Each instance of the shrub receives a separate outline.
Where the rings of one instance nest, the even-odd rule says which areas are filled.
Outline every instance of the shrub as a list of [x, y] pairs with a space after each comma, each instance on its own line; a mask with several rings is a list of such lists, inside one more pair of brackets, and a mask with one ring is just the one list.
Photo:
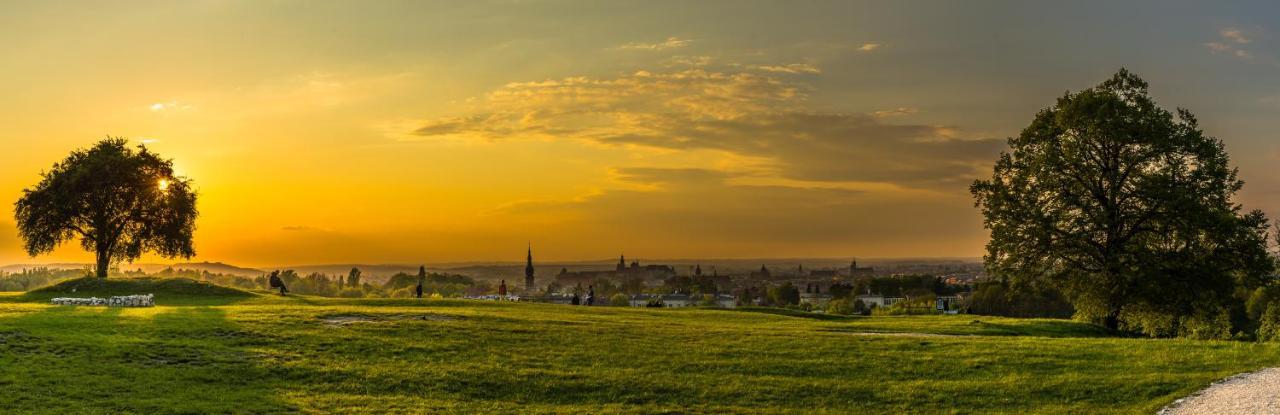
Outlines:
[[[827, 305], [826, 313], [837, 315], [853, 315], [856, 311], [854, 306], [853, 306], [848, 298], [832, 299]], [[854, 300], [859, 302], [858, 300]]]
[[610, 305], [615, 306], [621, 307], [625, 307], [630, 305], [629, 297], [625, 294], [621, 293], [617, 293], [610, 297]]
[[345, 288], [338, 293], [338, 296], [344, 298], [364, 298], [364, 291], [358, 288], [350, 287], [352, 288]]
[[1246, 310], [1250, 319], [1257, 320], [1261, 318], [1265, 311], [1269, 309], [1272, 305], [1280, 301], [1280, 286], [1258, 287], [1249, 297], [1246, 303]]
[[1183, 318], [1179, 330], [1179, 336], [1199, 340], [1225, 340], [1231, 338], [1231, 320], [1227, 312], [1221, 310], [1214, 312], [1197, 312], [1189, 316]]
[[1258, 332], [1258, 341], [1280, 341], [1280, 303], [1272, 303], [1261, 316]]

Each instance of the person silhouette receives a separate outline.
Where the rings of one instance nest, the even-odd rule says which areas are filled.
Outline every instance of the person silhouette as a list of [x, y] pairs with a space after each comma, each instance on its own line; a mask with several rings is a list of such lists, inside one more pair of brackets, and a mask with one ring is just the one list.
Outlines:
[[423, 282], [419, 281], [416, 286], [415, 291], [416, 294], [416, 298], [421, 299], [423, 296]]
[[505, 284], [505, 280], [501, 280], [500, 286], [498, 288], [498, 294], [501, 300], [507, 296], [507, 285]]
[[581, 304], [580, 298], [577, 293], [574, 293], [574, 294], [571, 300], [571, 304], [576, 306]]
[[595, 297], [593, 285], [589, 285], [587, 297], [586, 295], [586, 305], [591, 306], [594, 304], [594, 299]]
[[270, 274], [269, 280], [269, 284], [271, 288], [279, 288], [279, 295], [285, 296], [288, 291], [282, 279], [279, 277], [280, 271], [276, 270]]

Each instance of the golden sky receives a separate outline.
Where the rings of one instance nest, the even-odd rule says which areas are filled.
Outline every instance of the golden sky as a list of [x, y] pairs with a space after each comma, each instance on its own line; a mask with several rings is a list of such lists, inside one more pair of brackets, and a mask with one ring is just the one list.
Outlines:
[[1161, 105], [1190, 107], [1210, 134], [1223, 138], [1248, 183], [1241, 200], [1250, 208], [1274, 209], [1280, 201], [1279, 149], [1273, 136], [1280, 122], [1280, 69], [1275, 54], [1275, 6], [1171, 5], [1152, 15], [1142, 4], [1028, 5], [1018, 2], [673, 2], [472, 1], [468, 2], [229, 1], [65, 2], [0, 3], [0, 172], [0, 264], [90, 260], [75, 244], [38, 259], [26, 257], [13, 229], [12, 204], [53, 162], [108, 135], [125, 136], [170, 158], [200, 191], [196, 259], [256, 266], [349, 262], [406, 263], [521, 259], [527, 241], [541, 260], [635, 257], [913, 257], [980, 256], [986, 237], [966, 186], [985, 174], [1004, 141], [1065, 91], [1093, 86], [1123, 65], [1148, 78]]

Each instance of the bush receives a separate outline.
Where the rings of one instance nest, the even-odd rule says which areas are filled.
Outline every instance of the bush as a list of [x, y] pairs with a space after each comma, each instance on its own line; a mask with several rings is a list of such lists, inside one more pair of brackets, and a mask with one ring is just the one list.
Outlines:
[[347, 298], [364, 298], [364, 291], [358, 288], [351, 287], [353, 288], [345, 288], [338, 293], [338, 297]]
[[1178, 320], [1173, 314], [1140, 305], [1131, 305], [1123, 308], [1119, 317], [1119, 329], [1124, 331], [1137, 332], [1152, 337], [1171, 337], [1178, 332]]
[[1223, 311], [1218, 311], [1212, 313], [1202, 312], [1198, 312], [1183, 318], [1179, 330], [1179, 336], [1192, 339], [1203, 340], [1226, 340], [1231, 338], [1231, 319], [1227, 312]]
[[1258, 332], [1258, 340], [1266, 342], [1271, 341], [1280, 341], [1280, 303], [1272, 303], [1261, 316]]
[[1280, 286], [1258, 287], [1249, 297], [1246, 302], [1246, 310], [1249, 318], [1253, 320], [1259, 320], [1265, 312], [1274, 304], [1280, 301]]
[[610, 305], [620, 307], [625, 307], [630, 305], [629, 297], [625, 294], [621, 293], [617, 293], [610, 297]]
[[842, 298], [838, 299], [834, 299], [828, 302], [826, 310], [828, 314], [841, 315], [851, 315], [856, 312], [854, 307], [848, 298]]

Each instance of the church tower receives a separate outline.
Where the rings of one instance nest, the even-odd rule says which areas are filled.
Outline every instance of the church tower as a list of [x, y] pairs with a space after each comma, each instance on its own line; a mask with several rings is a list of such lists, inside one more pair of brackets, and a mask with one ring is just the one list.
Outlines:
[[528, 293], [533, 293], [535, 288], [534, 273], [534, 269], [532, 261], [531, 244], [529, 245], [527, 255], [527, 261], [525, 269], [525, 291]]

